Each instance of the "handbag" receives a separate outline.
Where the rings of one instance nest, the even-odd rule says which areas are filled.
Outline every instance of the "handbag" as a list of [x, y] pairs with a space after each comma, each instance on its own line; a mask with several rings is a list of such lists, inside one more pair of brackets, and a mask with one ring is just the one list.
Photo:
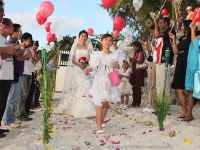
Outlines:
[[[118, 86], [120, 83], [120, 78], [118, 72], [117, 70], [116, 72], [113, 68], [113, 71], [108, 73], [109, 78], [111, 83], [111, 86]], [[106, 69], [106, 66], [105, 67]], [[108, 68], [108, 67], [107, 66], [107, 68]]]
[[194, 84], [193, 97], [198, 98], [196, 99], [200, 99], [200, 52], [199, 54], [199, 70], [196, 71], [194, 75]]
[[[145, 53], [144, 55], [145, 59], [143, 63], [141, 64], [136, 63], [136, 69], [147, 69], [148, 67], [148, 62], [147, 64]], [[140, 59], [140, 52], [138, 56]]]

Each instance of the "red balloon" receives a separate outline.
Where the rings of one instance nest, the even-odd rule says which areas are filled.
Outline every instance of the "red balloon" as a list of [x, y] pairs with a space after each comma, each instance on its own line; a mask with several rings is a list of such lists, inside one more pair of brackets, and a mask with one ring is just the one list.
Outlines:
[[45, 28], [46, 32], [50, 32], [50, 28], [51, 22], [47, 22], [45, 25]]
[[124, 23], [125, 25], [124, 19], [120, 17], [116, 17], [113, 21], [113, 25], [116, 30], [121, 31], [124, 27]]
[[91, 36], [94, 34], [94, 30], [91, 28], [90, 27], [87, 31], [88, 35]]
[[54, 11], [54, 5], [49, 1], [44, 1], [40, 6], [40, 12], [41, 16], [45, 17], [46, 18], [47, 18], [52, 15], [52, 14]]
[[113, 6], [116, 2], [116, 0], [101, 0], [104, 7], [108, 8]]
[[188, 20], [194, 20], [196, 16], [196, 13], [192, 13], [194, 14], [191, 14]]
[[40, 13], [39, 11], [36, 15], [36, 19], [39, 25], [40, 24], [41, 25], [45, 23], [47, 19], [47, 18], [42, 17], [40, 14]]
[[55, 40], [56, 36], [57, 35], [50, 33], [52, 32], [48, 32], [46, 38], [48, 42], [51, 42]]
[[197, 22], [200, 22], [200, 11], [197, 15], [196, 13], [196, 19], [193, 21]]
[[200, 7], [196, 7], [194, 10], [194, 14], [195, 12], [197, 15], [198, 11], [200, 11]]
[[113, 38], [115, 38], [119, 37], [120, 34], [118, 30], [114, 30], [112, 34]]
[[164, 16], [168, 15], [168, 10], [165, 8], [163, 8], [161, 12], [162, 16]]

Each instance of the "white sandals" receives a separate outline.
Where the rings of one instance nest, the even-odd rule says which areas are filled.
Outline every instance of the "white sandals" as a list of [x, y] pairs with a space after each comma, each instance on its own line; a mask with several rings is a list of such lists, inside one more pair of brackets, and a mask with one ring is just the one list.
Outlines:
[[105, 134], [104, 130], [97, 130], [96, 134], [102, 135], [106, 135]]
[[105, 124], [102, 124], [102, 128], [105, 128]]

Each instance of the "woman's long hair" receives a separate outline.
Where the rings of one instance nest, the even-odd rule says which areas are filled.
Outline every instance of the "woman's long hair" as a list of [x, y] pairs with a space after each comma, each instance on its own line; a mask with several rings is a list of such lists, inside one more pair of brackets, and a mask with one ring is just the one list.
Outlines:
[[143, 49], [142, 45], [139, 41], [135, 41], [131, 44], [139, 48], [139, 52], [142, 51], [143, 51]]
[[185, 20], [183, 21], [184, 29], [184, 34], [187, 34], [187, 38], [191, 38], [191, 32], [190, 23], [193, 21], [191, 20]]

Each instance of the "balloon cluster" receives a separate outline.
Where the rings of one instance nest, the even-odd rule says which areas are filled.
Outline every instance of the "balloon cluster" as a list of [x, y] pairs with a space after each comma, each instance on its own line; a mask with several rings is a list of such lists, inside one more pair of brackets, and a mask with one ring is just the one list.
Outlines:
[[51, 16], [54, 11], [54, 5], [49, 1], [44, 1], [40, 6], [39, 12], [36, 14], [36, 19], [39, 25], [40, 25], [44, 24], [49, 16]]
[[125, 45], [126, 46], [127, 46], [131, 44], [132, 40], [131, 36], [130, 38], [131, 29], [129, 27], [125, 27], [122, 31], [122, 35], [125, 37], [124, 40], [123, 42], [123, 40], [119, 40], [117, 43], [117, 45], [119, 49], [123, 49]]
[[120, 32], [124, 27], [125, 23], [123, 18], [119, 17], [116, 17], [113, 21], [113, 25], [115, 29], [112, 34], [113, 36], [113, 38], [117, 38], [120, 34]]
[[[50, 51], [55, 45], [55, 43], [53, 42], [57, 36], [57, 42], [60, 42], [63, 38], [63, 36], [61, 35], [56, 36], [56, 34], [54, 34], [58, 31], [59, 27], [59, 24], [56, 22], [47, 22], [45, 25], [45, 29], [47, 33], [46, 40], [47, 38], [47, 42], [51, 43], [49, 45], [47, 44], [42, 48], [47, 49], [45, 50]], [[53, 14], [54, 10], [54, 5], [49, 1], [44, 1], [40, 6], [39, 11], [36, 15], [36, 19], [39, 25], [42, 25], [47, 21], [48, 17], [49, 17]]]
[[[124, 27], [125, 23], [123, 18], [119, 17], [116, 17], [113, 21], [113, 25], [115, 30], [114, 30], [112, 34], [113, 36], [113, 38], [115, 38], [119, 37], [120, 33], [120, 31], [124, 28], [125, 32], [127, 28], [125, 28]], [[107, 7], [112, 7], [116, 2], [116, 0], [102, 0], [102, 2], [103, 6], [109, 8]], [[136, 11], [138, 11], [141, 7], [143, 4], [143, 0], [133, 0], [133, 6], [134, 6]], [[130, 40], [126, 40], [126, 42], [128, 41]], [[126, 36], [124, 37], [128, 38]], [[126, 33], [124, 34], [126, 35]]]
[[132, 38], [130, 37], [131, 29], [129, 27], [125, 27], [122, 31], [122, 35], [125, 37], [124, 40], [119, 40], [117, 43], [118, 50], [119, 50], [122, 56], [123, 54], [126, 61], [127, 59], [127, 51], [124, 50], [124, 47], [130, 45], [132, 41]]

